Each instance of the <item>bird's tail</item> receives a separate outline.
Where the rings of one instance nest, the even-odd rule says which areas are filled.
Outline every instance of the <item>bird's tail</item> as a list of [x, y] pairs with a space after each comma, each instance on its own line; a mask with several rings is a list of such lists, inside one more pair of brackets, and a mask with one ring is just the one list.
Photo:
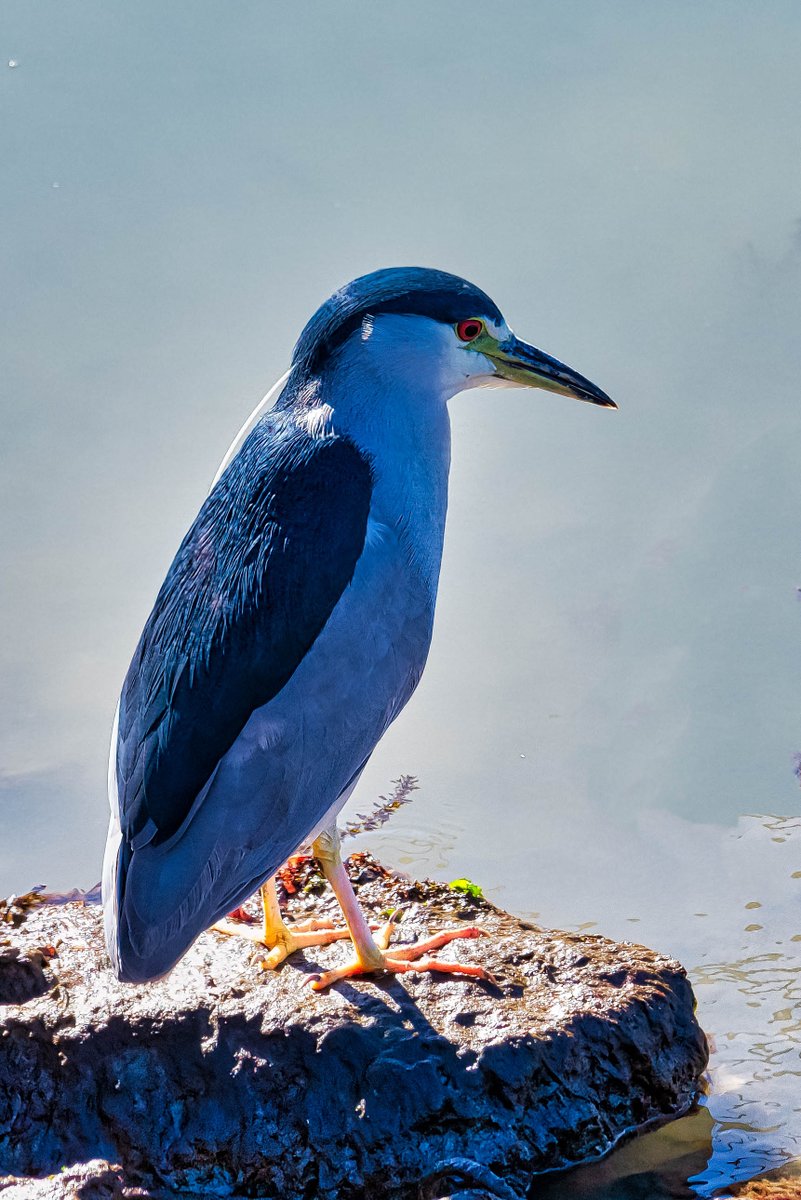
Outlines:
[[215, 855], [198, 869], [197, 856], [191, 844], [170, 845], [169, 857], [152, 845], [132, 850], [112, 815], [107, 842], [103, 880], [103, 895], [106, 944], [114, 973], [121, 981], [139, 983], [160, 979], [172, 969], [200, 934], [256, 891], [266, 876], [263, 870], [242, 882], [243, 874], [232, 869], [233, 863], [216, 860]]
[[167, 974], [204, 930], [252, 894], [268, 874], [235, 849], [220, 850], [200, 819], [162, 846], [149, 843], [135, 848], [125, 835], [120, 816], [116, 772], [117, 721], [115, 717], [109, 778], [110, 821], [104, 859], [102, 890], [106, 944], [114, 973], [121, 981], [137, 983], [155, 980]]

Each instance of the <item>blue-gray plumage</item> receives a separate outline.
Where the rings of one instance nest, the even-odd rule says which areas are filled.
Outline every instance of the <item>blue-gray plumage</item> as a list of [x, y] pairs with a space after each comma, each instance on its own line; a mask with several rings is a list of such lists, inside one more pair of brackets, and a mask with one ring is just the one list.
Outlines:
[[[450, 443], [447, 400], [466, 386], [540, 386], [613, 408], [607, 396], [580, 375], [513, 337], [490, 297], [458, 277], [419, 268], [381, 271], [348, 284], [320, 308], [301, 334], [285, 384], [273, 409], [258, 418], [221, 474], [182, 543], [155, 602], [122, 687], [108, 775], [112, 813], [103, 877], [107, 941], [116, 974], [129, 981], [156, 978], [171, 968], [198, 935], [263, 884], [298, 846], [311, 839], [345, 911], [358, 962], [333, 976], [369, 968], [410, 969], [411, 953], [385, 955], [389, 932], [376, 944], [347, 891], [333, 830], [336, 818], [379, 738], [410, 697], [423, 670], [431, 638], [446, 511]], [[331, 941], [340, 931], [293, 936], [281, 922], [272, 894], [265, 888], [265, 943], [278, 961], [297, 945]]]
[[201, 789], [254, 710], [267, 703], [284, 686], [320, 632], [351, 578], [364, 547], [372, 488], [369, 463], [345, 437], [314, 438], [278, 413], [259, 423], [208, 498], [179, 549], [145, 627], [125, 681], [120, 699], [118, 769], [122, 810], [133, 842], [148, 828], [155, 845], [179, 831]]

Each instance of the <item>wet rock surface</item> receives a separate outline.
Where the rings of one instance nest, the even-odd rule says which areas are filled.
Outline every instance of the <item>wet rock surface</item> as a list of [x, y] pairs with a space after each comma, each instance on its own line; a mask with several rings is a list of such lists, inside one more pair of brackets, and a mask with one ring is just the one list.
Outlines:
[[[118, 984], [106, 963], [99, 906], [78, 901], [0, 906], [0, 1177], [1, 1200], [19, 1197], [217, 1195], [280, 1197], [284, 1200], [524, 1195], [534, 1174], [603, 1154], [625, 1133], [688, 1109], [707, 1059], [706, 1041], [694, 1018], [692, 992], [680, 964], [636, 945], [533, 928], [489, 904], [438, 884], [408, 881], [361, 853], [348, 864], [363, 906], [378, 918], [400, 904], [405, 912], [395, 940], [409, 942], [447, 926], [479, 924], [491, 937], [455, 942], [439, 955], [484, 964], [497, 976], [497, 985], [448, 976], [410, 975], [346, 981], [319, 995], [308, 988], [310, 974], [345, 960], [348, 942], [296, 954], [276, 972], [263, 972], [249, 942], [207, 932], [163, 982], [139, 986]], [[289, 917], [337, 915], [311, 860], [304, 860], [283, 876]]]

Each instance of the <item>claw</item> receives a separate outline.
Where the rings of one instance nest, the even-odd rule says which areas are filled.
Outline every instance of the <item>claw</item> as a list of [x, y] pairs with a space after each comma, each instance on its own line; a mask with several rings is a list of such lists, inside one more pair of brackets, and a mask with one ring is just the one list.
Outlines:
[[[375, 939], [376, 944], [380, 950], [384, 951], [388, 949], [392, 934], [398, 921], [400, 920], [402, 913], [402, 909], [398, 908], [391, 912], [389, 917], [383, 926], [379, 927]], [[371, 930], [378, 928], [370, 925]]]

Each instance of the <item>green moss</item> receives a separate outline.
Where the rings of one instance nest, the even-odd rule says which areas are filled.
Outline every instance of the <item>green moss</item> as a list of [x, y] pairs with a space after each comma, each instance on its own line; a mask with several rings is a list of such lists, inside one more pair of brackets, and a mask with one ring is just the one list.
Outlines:
[[453, 890], [461, 893], [475, 899], [483, 899], [484, 897], [481, 887], [466, 878], [460, 878], [450, 882], [448, 886]]

